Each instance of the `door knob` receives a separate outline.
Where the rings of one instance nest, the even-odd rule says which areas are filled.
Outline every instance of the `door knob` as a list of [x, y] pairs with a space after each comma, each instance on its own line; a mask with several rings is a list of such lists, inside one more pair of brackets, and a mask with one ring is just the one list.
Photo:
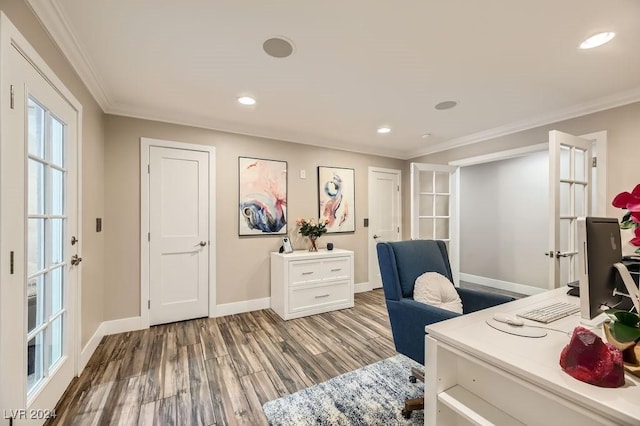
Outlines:
[[206, 246], [207, 243], [205, 241], [201, 241], [198, 245], [202, 247]]
[[375, 234], [374, 233], [373, 238], [376, 239], [380, 238], [380, 236], [379, 236]]
[[71, 265], [75, 266], [79, 265], [82, 260], [82, 259], [80, 256], [79, 258], [77, 254], [75, 255], [73, 255], [71, 259]]

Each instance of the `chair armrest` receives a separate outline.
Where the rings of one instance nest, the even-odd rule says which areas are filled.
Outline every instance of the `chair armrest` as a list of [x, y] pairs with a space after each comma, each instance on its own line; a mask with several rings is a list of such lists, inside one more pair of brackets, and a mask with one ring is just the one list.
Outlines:
[[415, 320], [421, 322], [426, 325], [442, 321], [460, 316], [458, 313], [427, 304], [415, 301], [415, 300], [407, 298], [400, 299], [400, 304], [407, 313], [415, 318]]
[[437, 322], [460, 316], [460, 314], [450, 311], [425, 304], [407, 298], [403, 298], [398, 301], [388, 300], [386, 301], [393, 334], [393, 338], [397, 351], [424, 365], [424, 346], [425, 326]]
[[495, 294], [483, 291], [461, 288], [457, 288], [458, 293], [462, 301], [463, 309], [465, 314], [488, 308], [515, 300], [513, 297]]

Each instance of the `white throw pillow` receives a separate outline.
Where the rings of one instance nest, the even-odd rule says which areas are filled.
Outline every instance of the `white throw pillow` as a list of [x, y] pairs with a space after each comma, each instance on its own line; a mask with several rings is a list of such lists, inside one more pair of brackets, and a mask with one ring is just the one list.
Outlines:
[[462, 314], [463, 312], [462, 302], [453, 284], [448, 278], [436, 272], [426, 272], [417, 278], [414, 287], [414, 300], [427, 304], [445, 309]]

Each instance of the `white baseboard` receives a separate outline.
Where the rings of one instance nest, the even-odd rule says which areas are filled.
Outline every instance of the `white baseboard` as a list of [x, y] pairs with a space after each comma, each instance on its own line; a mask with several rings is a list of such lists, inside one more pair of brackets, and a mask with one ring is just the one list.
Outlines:
[[93, 335], [82, 349], [80, 355], [78, 376], [82, 372], [104, 336], [104, 331], [103, 327], [104, 323], [103, 321], [98, 327]]
[[80, 374], [97, 348], [103, 337], [108, 335], [132, 331], [148, 328], [143, 325], [141, 317], [132, 317], [130, 318], [126, 318], [102, 322], [98, 327], [93, 335], [81, 351], [79, 363], [79, 370], [78, 374]]
[[242, 313], [254, 311], [258, 310], [267, 309], [271, 307], [271, 301], [270, 296], [266, 298], [249, 300], [218, 305], [216, 306], [216, 310], [214, 316], [217, 317]]
[[364, 282], [362, 283], [356, 283], [354, 286], [354, 293], [359, 293], [369, 291], [373, 289], [372, 285], [368, 282]]
[[129, 318], [125, 318], [103, 322], [105, 333], [104, 335], [108, 335], [132, 331], [144, 329], [149, 328], [143, 324], [142, 317], [131, 317]]
[[459, 280], [480, 285], [527, 295], [533, 295], [549, 290], [536, 287], [515, 283], [464, 273], [459, 273]]

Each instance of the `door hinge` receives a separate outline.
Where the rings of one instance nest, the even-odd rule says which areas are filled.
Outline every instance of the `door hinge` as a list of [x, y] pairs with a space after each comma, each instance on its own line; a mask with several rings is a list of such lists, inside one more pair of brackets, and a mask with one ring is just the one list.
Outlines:
[[398, 226], [397, 228], [397, 232], [399, 233], [400, 232], [400, 228]]
[[12, 85], [10, 85], [10, 108], [13, 109], [14, 109], [14, 86]]
[[597, 157], [593, 157], [592, 160], [592, 166], [593, 168], [597, 167]]
[[150, 164], [148, 164], [148, 174], [150, 174]]
[[397, 190], [399, 193], [400, 189], [399, 185], [397, 185], [397, 186]]
[[10, 251], [10, 274], [13, 275], [14, 273], [14, 251]]
[[148, 309], [150, 309], [150, 300], [148, 300]]
[[150, 232], [148, 232], [148, 240], [150, 243]]

